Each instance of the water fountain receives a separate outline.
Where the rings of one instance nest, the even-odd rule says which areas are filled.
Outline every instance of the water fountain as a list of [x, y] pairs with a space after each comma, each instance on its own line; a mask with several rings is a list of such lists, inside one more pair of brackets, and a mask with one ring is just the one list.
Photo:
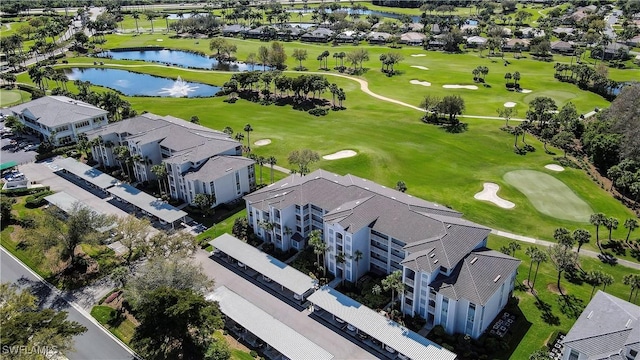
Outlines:
[[179, 76], [171, 88], [162, 88], [159, 94], [167, 94], [173, 97], [183, 97], [187, 96], [190, 92], [194, 92], [199, 86], [191, 86], [186, 82]]

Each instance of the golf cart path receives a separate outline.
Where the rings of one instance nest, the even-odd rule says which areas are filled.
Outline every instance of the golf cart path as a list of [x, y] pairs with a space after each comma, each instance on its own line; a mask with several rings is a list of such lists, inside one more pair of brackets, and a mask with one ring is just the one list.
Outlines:
[[[359, 83], [361, 91], [371, 96], [380, 100], [407, 107], [418, 111], [425, 112], [422, 108], [412, 105], [374, 93], [368, 87], [368, 82], [365, 80], [341, 74], [318, 72], [304, 72], [308, 74], [317, 74], [345, 78]], [[519, 241], [548, 247], [555, 244], [555, 243], [515, 234], [495, 229], [491, 229], [493, 234]], [[167, 68], [167, 65], [154, 64], [136, 65], [114, 64], [105, 63], [105, 65], [112, 67], [135, 68], [152, 66], [157, 67]], [[192, 69], [170, 66], [184, 71], [203, 73], [218, 73], [227, 74], [232, 73], [227, 71], [209, 70]], [[622, 259], [616, 259], [620, 265], [635, 269], [640, 270], [640, 263], [638, 263]], [[496, 120], [505, 120], [500, 117], [472, 115], [464, 115], [461, 117]], [[581, 254], [589, 257], [598, 259], [599, 252], [581, 249]], [[56, 66], [90, 66], [93, 64], [87, 63], [71, 63], [67, 64], [59, 64]], [[291, 170], [275, 165], [273, 169], [290, 175]], [[296, 71], [284, 71], [290, 73], [300, 73]], [[511, 119], [509, 120], [523, 121], [523, 119]]]
[[[425, 112], [425, 110], [419, 107], [394, 99], [377, 94], [370, 90], [367, 81], [363, 79], [342, 74], [338, 74], [327, 72], [310, 72], [288, 71], [282, 71], [286, 73], [311, 74], [322, 75], [344, 78], [359, 83], [361, 91], [377, 99], [413, 109], [421, 112]], [[115, 64], [103, 62], [106, 59], [99, 58], [100, 62], [105, 64], [102, 66], [113, 67], [133, 68], [144, 67], [159, 67], [166, 68], [168, 67], [185, 71], [203, 73], [218, 73], [229, 74], [234, 72], [215, 70], [192, 69], [156, 64], [135, 65]], [[504, 118], [495, 116], [467, 115], [458, 115], [463, 118], [469, 118], [491, 120], [499, 120], [504, 121]], [[89, 63], [69, 63], [67, 64], [57, 64], [57, 66], [94, 66]], [[526, 121], [525, 119], [511, 118], [508, 120], [519, 121]]]

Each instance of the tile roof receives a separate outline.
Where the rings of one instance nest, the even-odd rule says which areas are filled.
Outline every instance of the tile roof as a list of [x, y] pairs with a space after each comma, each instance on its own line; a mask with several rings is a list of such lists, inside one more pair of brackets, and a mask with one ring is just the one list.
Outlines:
[[18, 113], [29, 112], [35, 117], [40, 124], [50, 127], [54, 127], [109, 114], [108, 112], [90, 104], [63, 96], [45, 96], [10, 108], [11, 111]]
[[609, 358], [613, 359], [628, 348], [640, 351], [640, 307], [598, 290], [564, 339], [563, 344], [585, 355], [590, 359], [604, 359]]
[[429, 285], [435, 290], [448, 298], [457, 300], [463, 298], [475, 304], [485, 305], [490, 298], [502, 285], [505, 281], [509, 280], [520, 264], [520, 260], [493, 250], [485, 249], [478, 249], [468, 254], [463, 261], [459, 262], [451, 274], [447, 276], [441, 274]]
[[187, 180], [204, 180], [208, 182], [213, 181], [224, 176], [228, 173], [244, 168], [256, 162], [251, 159], [239, 156], [214, 156], [206, 161], [200, 168], [188, 172], [183, 176]]

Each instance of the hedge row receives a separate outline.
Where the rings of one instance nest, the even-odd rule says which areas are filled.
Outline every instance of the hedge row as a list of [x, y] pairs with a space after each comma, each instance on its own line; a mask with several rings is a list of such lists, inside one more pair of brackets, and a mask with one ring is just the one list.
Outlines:
[[1, 189], [0, 194], [12, 197], [17, 197], [27, 195], [36, 194], [40, 192], [49, 191], [50, 191], [50, 187], [48, 186], [43, 186], [45, 187], [31, 188], [24, 188], [16, 189], [2, 190]]

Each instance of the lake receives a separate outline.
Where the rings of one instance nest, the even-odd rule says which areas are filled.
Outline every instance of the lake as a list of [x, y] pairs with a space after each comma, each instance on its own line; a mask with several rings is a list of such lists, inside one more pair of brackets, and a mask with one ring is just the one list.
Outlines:
[[205, 84], [192, 82], [185, 82], [181, 78], [175, 79], [159, 77], [146, 74], [142, 74], [124, 70], [101, 68], [68, 68], [64, 70], [66, 76], [71, 80], [75, 80], [88, 81], [95, 85], [106, 87], [116, 90], [128, 96], [149, 96], [172, 97], [207, 97], [214, 96], [221, 88]]
[[253, 70], [251, 66], [241, 62], [219, 63], [216, 59], [207, 57], [202, 55], [184, 51], [164, 49], [158, 50], [128, 50], [122, 51], [116, 49], [102, 52], [97, 56], [110, 58], [118, 60], [134, 60], [159, 63], [183, 67], [191, 68], [210, 69], [228, 71], [246, 71]]

